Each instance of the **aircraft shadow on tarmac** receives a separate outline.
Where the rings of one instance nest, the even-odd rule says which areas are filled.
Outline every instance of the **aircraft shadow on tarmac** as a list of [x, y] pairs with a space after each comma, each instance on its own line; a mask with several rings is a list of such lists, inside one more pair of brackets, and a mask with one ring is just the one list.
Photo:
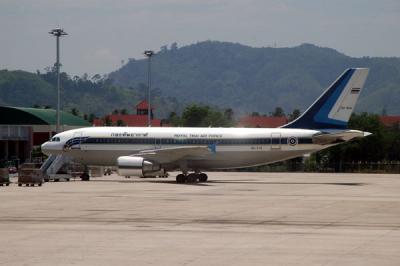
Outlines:
[[[210, 180], [205, 183], [192, 183], [178, 184], [181, 185], [204, 186], [209, 186], [215, 184], [247, 184], [268, 185], [324, 185], [347, 186], [360, 186], [367, 185], [367, 183], [355, 182], [278, 182], [264, 181], [266, 182], [251, 180]], [[136, 180], [129, 179], [131, 180], [93, 180], [93, 179], [89, 182], [101, 182], [124, 183], [142, 183], [173, 184], [177, 185], [176, 180], [161, 180], [163, 181], [155, 180], [148, 180], [144, 179]]]
[[208, 183], [217, 183], [238, 184], [258, 184], [263, 185], [261, 184], [270, 185], [320, 185], [332, 185], [351, 186], [359, 186], [366, 185], [366, 183], [354, 182], [271, 182], [265, 181], [267, 182], [253, 181], [248, 181], [228, 180], [217, 180], [213, 181], [208, 181]]
[[[150, 230], [166, 231], [171, 232], [171, 229], [159, 228], [159, 224], [168, 225], [183, 226], [193, 224], [214, 225], [251, 226], [291, 226], [312, 228], [321, 227], [331, 228], [333, 227], [354, 228], [373, 229], [400, 230], [399, 224], [387, 222], [377, 222], [367, 221], [363, 222], [349, 221], [337, 221], [333, 222], [310, 217], [306, 220], [292, 220], [287, 218], [257, 219], [212, 219], [206, 218], [202, 219], [192, 218], [164, 217], [155, 218], [153, 217], [129, 217], [121, 216], [101, 217], [82, 215], [80, 216], [63, 217], [53, 216], [40, 216], [28, 217], [14, 216], [0, 217], [0, 224], [5, 223], [26, 223], [30, 225], [35, 224], [65, 224], [80, 223], [93, 225], [93, 223], [103, 223], [108, 225], [117, 223], [120, 224], [128, 224], [137, 227], [130, 229], [134, 231], [138, 230], [143, 231], [146, 227]], [[121, 210], [115, 209], [88, 209], [84, 212], [93, 213], [101, 213], [118, 212]], [[287, 234], [310, 234], [310, 232], [287, 232]], [[319, 234], [317, 232], [312, 234]]]
[[96, 179], [96, 180], [91, 179], [90, 182], [101, 182], [120, 183], [147, 183], [166, 184], [185, 185], [204, 186], [210, 186], [209, 182], [205, 183], [191, 183], [177, 184], [175, 180], [164, 180], [160, 181], [156, 180], [137, 179], [117, 180], [100, 180]]

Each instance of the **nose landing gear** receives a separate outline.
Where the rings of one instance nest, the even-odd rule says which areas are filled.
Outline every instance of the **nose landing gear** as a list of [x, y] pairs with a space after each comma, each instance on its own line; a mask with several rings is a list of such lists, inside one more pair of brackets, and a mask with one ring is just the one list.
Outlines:
[[199, 176], [199, 182], [207, 182], [208, 178], [207, 174], [203, 173], [200, 173]]
[[180, 184], [183, 183], [185, 183], [187, 179], [187, 176], [183, 174], [178, 174], [176, 177], [176, 182]]
[[186, 175], [184, 174], [178, 174], [176, 177], [176, 182], [180, 184], [185, 183], [190, 183], [205, 182], [209, 179], [208, 178], [207, 174], [203, 173], [191, 173]]

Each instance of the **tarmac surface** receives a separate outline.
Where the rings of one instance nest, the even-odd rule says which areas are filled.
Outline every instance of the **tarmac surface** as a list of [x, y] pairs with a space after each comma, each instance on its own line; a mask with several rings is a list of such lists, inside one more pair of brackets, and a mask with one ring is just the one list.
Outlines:
[[176, 184], [173, 177], [166, 179], [127, 179], [115, 175], [93, 179], [89, 182], [78, 181], [45, 183], [42, 187], [19, 187], [15, 184], [0, 188], [0, 265], [230, 265], [400, 265], [400, 175], [360, 174], [278, 173], [216, 173], [208, 173], [210, 182], [201, 184]]

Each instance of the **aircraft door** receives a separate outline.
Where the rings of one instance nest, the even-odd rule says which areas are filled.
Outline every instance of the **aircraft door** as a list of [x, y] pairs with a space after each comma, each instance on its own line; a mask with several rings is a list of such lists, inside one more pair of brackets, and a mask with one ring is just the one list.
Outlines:
[[73, 135], [73, 140], [71, 148], [74, 149], [81, 149], [81, 144], [82, 140], [83, 132], [75, 132]]
[[281, 148], [281, 133], [271, 133], [271, 149], [274, 150], [280, 150]]

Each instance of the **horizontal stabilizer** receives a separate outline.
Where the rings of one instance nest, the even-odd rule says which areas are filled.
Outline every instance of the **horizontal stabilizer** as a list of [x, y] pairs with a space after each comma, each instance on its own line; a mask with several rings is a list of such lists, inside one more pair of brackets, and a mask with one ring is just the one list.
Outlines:
[[348, 130], [344, 131], [336, 132], [329, 133], [331, 132], [323, 132], [315, 134], [312, 138], [313, 143], [323, 145], [340, 143], [345, 142], [351, 140], [355, 138], [360, 138], [365, 137], [371, 135], [371, 134], [372, 133], [355, 130]]

